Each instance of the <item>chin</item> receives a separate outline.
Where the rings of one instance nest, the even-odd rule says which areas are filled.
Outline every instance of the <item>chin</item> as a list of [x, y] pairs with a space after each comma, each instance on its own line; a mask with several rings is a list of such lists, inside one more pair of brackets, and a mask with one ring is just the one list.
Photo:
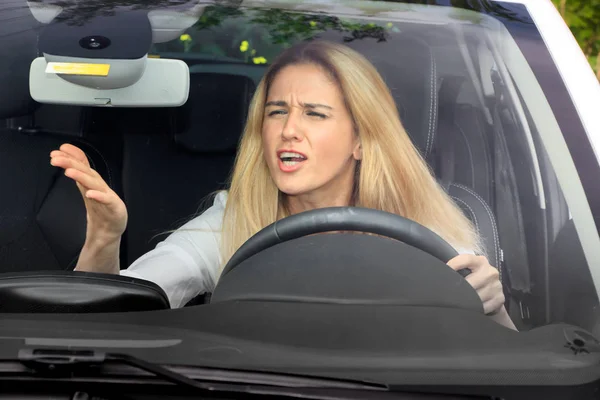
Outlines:
[[288, 196], [296, 196], [301, 195], [307, 192], [307, 190], [299, 189], [301, 188], [285, 187], [279, 187], [278, 185], [279, 191]]
[[276, 186], [278, 187], [279, 191], [283, 193], [288, 196], [296, 196], [301, 195], [310, 191], [310, 189], [306, 187], [306, 185], [295, 184], [291, 182], [276, 182]]

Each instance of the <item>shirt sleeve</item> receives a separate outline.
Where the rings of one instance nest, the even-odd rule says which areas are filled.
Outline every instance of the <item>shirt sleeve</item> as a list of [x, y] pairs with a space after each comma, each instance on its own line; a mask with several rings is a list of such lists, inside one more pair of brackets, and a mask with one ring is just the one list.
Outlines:
[[206, 292], [211, 292], [217, 282], [221, 264], [220, 247], [222, 221], [227, 193], [221, 191], [215, 198], [213, 205], [200, 215], [187, 223], [170, 235], [163, 241], [157, 244], [156, 248], [139, 258], [126, 269], [121, 271], [120, 275], [143, 279], [155, 283], [163, 289], [167, 295], [172, 308], [182, 307], [197, 295]]

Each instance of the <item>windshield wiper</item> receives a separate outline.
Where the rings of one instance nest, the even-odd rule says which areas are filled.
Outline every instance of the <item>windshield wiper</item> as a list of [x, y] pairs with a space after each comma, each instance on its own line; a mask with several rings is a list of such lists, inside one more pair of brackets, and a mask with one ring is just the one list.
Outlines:
[[[158, 364], [153, 363], [128, 354], [103, 352], [94, 350], [53, 349], [49, 348], [24, 348], [19, 351], [18, 360], [22, 365], [45, 377], [72, 377], [76, 375], [99, 377], [107, 377], [112, 375], [104, 368], [111, 365], [125, 365], [150, 373], [163, 380], [184, 388], [212, 392], [216, 391], [288, 395], [293, 395], [304, 389], [315, 389], [320, 388], [348, 390], [363, 390], [385, 392], [389, 390], [387, 386], [383, 385], [342, 380], [292, 376], [273, 374], [222, 370], [227, 379], [219, 379], [214, 377], [216, 369], [203, 381], [194, 379]], [[236, 379], [243, 375], [245, 379]], [[270, 378], [265, 379], [264, 375]]]
[[109, 353], [92, 350], [35, 349], [26, 348], [19, 351], [18, 358], [21, 363], [27, 367], [39, 373], [56, 376], [69, 375], [81, 369], [87, 370], [103, 366], [110, 363], [117, 363], [132, 366], [153, 374], [158, 377], [175, 384], [187, 386], [193, 388], [207, 390], [211, 389], [211, 385], [206, 383], [196, 381], [159, 365], [151, 363], [136, 357], [125, 354], [117, 353]]

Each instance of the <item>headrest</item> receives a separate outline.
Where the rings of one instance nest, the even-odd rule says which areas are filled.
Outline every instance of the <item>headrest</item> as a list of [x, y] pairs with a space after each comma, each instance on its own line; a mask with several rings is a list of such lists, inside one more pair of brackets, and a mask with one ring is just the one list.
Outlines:
[[372, 40], [356, 40], [345, 44], [363, 54], [376, 68], [390, 88], [400, 114], [402, 123], [414, 143], [426, 158], [431, 152], [437, 127], [438, 94], [436, 62], [431, 49], [425, 41], [417, 37], [408, 34], [390, 35], [385, 41], [376, 42]]
[[22, 116], [28, 114], [34, 110], [37, 104], [31, 97], [29, 91], [29, 72], [31, 63], [37, 56], [37, 33], [36, 28], [40, 25], [36, 20], [27, 7], [15, 6], [14, 11], [3, 10], [3, 21], [0, 25], [0, 49], [2, 49], [2, 57], [0, 57], [0, 88], [2, 88], [2, 96], [0, 96], [0, 119]]
[[178, 109], [177, 127], [174, 137], [175, 143], [189, 151], [198, 152], [226, 152], [235, 151], [245, 125], [249, 103], [256, 88], [254, 82], [249, 78], [244, 76], [214, 73], [192, 73], [190, 77], [190, 91], [187, 103]]

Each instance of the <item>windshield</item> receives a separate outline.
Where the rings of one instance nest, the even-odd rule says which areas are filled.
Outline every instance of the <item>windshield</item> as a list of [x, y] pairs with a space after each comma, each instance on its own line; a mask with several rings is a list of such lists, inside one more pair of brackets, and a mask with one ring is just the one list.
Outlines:
[[[407, 133], [439, 183], [480, 234], [485, 257], [499, 272], [507, 312], [518, 330], [526, 331], [553, 323], [570, 323], [591, 332], [599, 333], [598, 273], [600, 258], [595, 257], [600, 243], [588, 201], [566, 139], [573, 127], [558, 123], [567, 114], [578, 118], [572, 105], [562, 111], [552, 107], [553, 97], [562, 95], [538, 79], [540, 68], [555, 68], [531, 63], [546, 52], [541, 40], [522, 45], [511, 30], [519, 29], [533, 36], [539, 35], [526, 9], [495, 5], [480, 9], [383, 1], [298, 1], [245, 0], [240, 2], [132, 1], [14, 1], [0, 7], [0, 133], [0, 183], [0, 272], [73, 271], [86, 238], [86, 211], [75, 183], [48, 162], [48, 155], [63, 143], [73, 143], [84, 151], [91, 164], [127, 207], [127, 227], [118, 246], [121, 271], [154, 251], [169, 251], [164, 239], [212, 205], [215, 191], [227, 188], [252, 97], [268, 68], [284, 50], [309, 39], [323, 39], [348, 46], [365, 56], [377, 69], [389, 87]], [[43, 57], [39, 45], [46, 29], [60, 25], [62, 38], [87, 36], [99, 18], [129, 25], [135, 37], [151, 29], [152, 41], [144, 51], [149, 59], [182, 59], [190, 69], [189, 98], [182, 107], [118, 108], [34, 103], [29, 94], [28, 69], [35, 57]], [[197, 290], [198, 296], [190, 303], [180, 287], [167, 294], [172, 307], [204, 303], [211, 290]], [[168, 292], [161, 280], [136, 270], [129, 276], [151, 280]], [[150, 26], [136, 22], [141, 13]], [[196, 261], [178, 254], [183, 263]], [[110, 25], [117, 38], [121, 28]], [[137, 44], [129, 44], [132, 54], [138, 50]], [[207, 275], [206, 280], [215, 283], [219, 278]]]

